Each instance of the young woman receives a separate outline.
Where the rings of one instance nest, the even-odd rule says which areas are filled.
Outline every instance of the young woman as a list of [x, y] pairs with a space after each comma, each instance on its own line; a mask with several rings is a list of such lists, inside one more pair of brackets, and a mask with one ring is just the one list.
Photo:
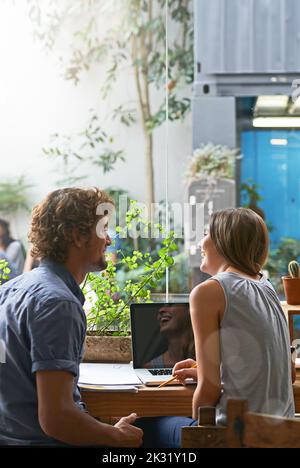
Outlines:
[[212, 215], [208, 233], [200, 243], [202, 255], [201, 270], [211, 275], [210, 279], [195, 287], [190, 296], [191, 317], [195, 340], [197, 369], [190, 368], [196, 362], [190, 359], [176, 364], [172, 373], [183, 382], [188, 377], [197, 378], [197, 387], [194, 393], [192, 415], [194, 419], [177, 417], [165, 418], [141, 419], [138, 424], [144, 431], [144, 446], [149, 447], [180, 447], [181, 427], [196, 424], [198, 406], [216, 406], [217, 414], [217, 424], [226, 425], [226, 406], [229, 398], [240, 398], [247, 399], [251, 411], [290, 417], [294, 417], [294, 404], [291, 371], [291, 358], [288, 327], [278, 298], [270, 282], [260, 272], [267, 258], [269, 245], [267, 228], [261, 217], [251, 210], [243, 208], [222, 210]]

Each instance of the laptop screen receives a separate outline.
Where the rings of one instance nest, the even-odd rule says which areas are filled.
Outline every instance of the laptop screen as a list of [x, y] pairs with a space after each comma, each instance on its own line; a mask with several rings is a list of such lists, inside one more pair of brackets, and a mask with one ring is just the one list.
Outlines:
[[194, 341], [189, 311], [189, 303], [156, 303], [144, 304], [132, 304], [130, 308], [131, 312], [132, 345], [133, 355], [133, 367], [154, 369], [159, 368], [172, 368], [179, 361], [189, 358], [195, 359]]

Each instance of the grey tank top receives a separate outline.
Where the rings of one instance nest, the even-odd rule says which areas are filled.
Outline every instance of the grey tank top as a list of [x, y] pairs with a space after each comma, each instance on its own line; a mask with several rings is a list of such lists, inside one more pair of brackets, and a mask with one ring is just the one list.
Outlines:
[[226, 303], [224, 316], [220, 326], [221, 381], [222, 385], [221, 397], [217, 405], [217, 424], [226, 426], [227, 420], [226, 410], [228, 399], [233, 398], [247, 399], [250, 411], [288, 417], [293, 417], [295, 412], [291, 374], [291, 358], [289, 334], [286, 320], [276, 293], [270, 282], [264, 276], [259, 280], [252, 280], [231, 272], [224, 272], [216, 275], [210, 279], [218, 281], [224, 291]]

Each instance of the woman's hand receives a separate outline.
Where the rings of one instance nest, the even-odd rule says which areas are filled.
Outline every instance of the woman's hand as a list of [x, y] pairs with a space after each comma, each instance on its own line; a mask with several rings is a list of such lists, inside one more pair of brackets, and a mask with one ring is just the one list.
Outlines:
[[195, 368], [196, 364], [197, 364], [195, 360], [191, 359], [186, 359], [175, 364], [175, 365], [172, 372], [173, 376], [177, 378], [183, 385], [185, 383], [186, 378], [191, 378], [197, 381], [197, 369]]

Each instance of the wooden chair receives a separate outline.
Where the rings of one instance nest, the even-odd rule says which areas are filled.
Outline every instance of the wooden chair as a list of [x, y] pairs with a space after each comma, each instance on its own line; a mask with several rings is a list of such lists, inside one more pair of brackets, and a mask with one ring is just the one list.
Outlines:
[[185, 448], [285, 448], [300, 448], [300, 420], [295, 418], [291, 419], [263, 414], [248, 412], [247, 401], [243, 400], [228, 400], [227, 415], [228, 423], [227, 427], [215, 426], [215, 408], [211, 407], [199, 408], [199, 426], [186, 427], [182, 428], [182, 447]]

